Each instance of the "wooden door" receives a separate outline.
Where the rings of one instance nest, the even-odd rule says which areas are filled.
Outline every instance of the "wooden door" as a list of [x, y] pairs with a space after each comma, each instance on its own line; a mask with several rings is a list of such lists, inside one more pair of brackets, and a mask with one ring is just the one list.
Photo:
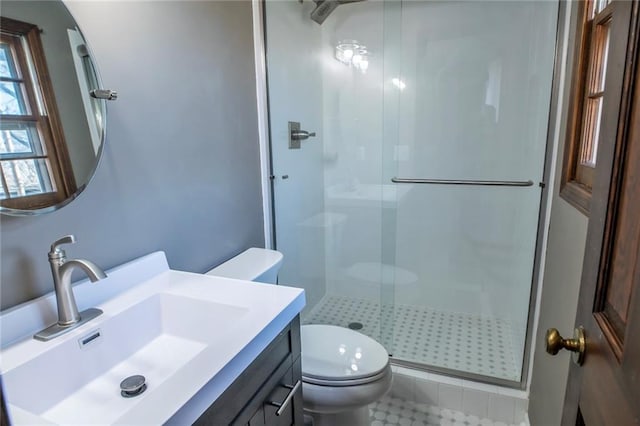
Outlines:
[[623, 93], [620, 103], [620, 115], [617, 122], [602, 123], [603, 127], [615, 126], [615, 140], [599, 148], [595, 182], [593, 191], [576, 327], [583, 326], [586, 334], [586, 354], [583, 366], [571, 365], [562, 424], [567, 425], [585, 424], [589, 426], [611, 425], [615, 426], [640, 425], [640, 71], [635, 64], [638, 58], [637, 15], [632, 30], [630, 47]]

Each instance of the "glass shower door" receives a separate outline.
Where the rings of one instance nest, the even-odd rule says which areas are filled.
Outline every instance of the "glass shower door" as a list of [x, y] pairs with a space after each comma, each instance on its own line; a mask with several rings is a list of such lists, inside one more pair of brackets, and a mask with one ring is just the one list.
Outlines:
[[410, 281], [396, 277], [394, 292], [395, 307], [393, 356], [400, 360], [473, 377], [482, 376], [520, 383], [524, 354], [541, 195], [539, 184], [543, 178], [556, 31], [557, 2], [518, 2], [403, 2], [401, 17], [401, 66], [397, 88], [400, 94], [397, 138], [389, 137], [384, 142], [392, 145], [388, 159], [395, 169], [386, 177], [397, 185], [396, 220], [385, 233], [395, 236], [393, 260], [398, 271], [409, 271], [417, 279]]

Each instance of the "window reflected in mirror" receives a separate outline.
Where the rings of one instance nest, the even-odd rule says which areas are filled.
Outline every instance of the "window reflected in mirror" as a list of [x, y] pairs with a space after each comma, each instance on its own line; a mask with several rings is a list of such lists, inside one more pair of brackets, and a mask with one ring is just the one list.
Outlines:
[[38, 27], [32, 24], [3, 17], [1, 22], [0, 81], [0, 198], [2, 206], [17, 209], [36, 209], [59, 203], [77, 190], [57, 109]]

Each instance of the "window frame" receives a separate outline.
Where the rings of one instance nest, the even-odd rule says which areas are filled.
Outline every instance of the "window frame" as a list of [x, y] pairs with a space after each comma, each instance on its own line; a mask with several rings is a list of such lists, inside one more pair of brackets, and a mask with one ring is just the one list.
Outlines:
[[[51, 192], [3, 199], [0, 203], [4, 208], [24, 210], [33, 210], [47, 207], [61, 203], [77, 190], [75, 179], [56, 102], [52, 83], [50, 79], [43, 46], [40, 37], [40, 29], [35, 25], [1, 16], [0, 27], [3, 38], [13, 38], [10, 43], [16, 55], [15, 60], [21, 70], [26, 94], [25, 99], [31, 110], [31, 115], [0, 115], [0, 118], [17, 122], [34, 123], [40, 135], [42, 145], [48, 161], [48, 169], [51, 182], [55, 189]], [[38, 89], [45, 113], [41, 113], [38, 109]], [[28, 61], [28, 54], [37, 83], [33, 82]], [[26, 53], [19, 39], [24, 40], [30, 52]]]
[[594, 26], [604, 24], [608, 26], [609, 40], [602, 105], [596, 160], [591, 178], [594, 186], [598, 185], [598, 175], [604, 172], [598, 167], [598, 157], [622, 137], [624, 126], [623, 120], [629, 105], [633, 84], [633, 68], [637, 55], [637, 45], [634, 25], [639, 10], [637, 2], [629, 2], [622, 0], [612, 0], [590, 21], [589, 6], [594, 2], [587, 0], [575, 1], [572, 12], [576, 19], [572, 23], [575, 39], [572, 56], [572, 66], [568, 105], [566, 135], [559, 195], [582, 213], [589, 217], [592, 188], [575, 179], [581, 148], [580, 142], [584, 112], [585, 86], [587, 82], [591, 45], [591, 34]]
[[[593, 45], [592, 38], [597, 23], [596, 18], [590, 19], [590, 6], [594, 5], [592, 1], [579, 0], [577, 4], [576, 12], [578, 23], [576, 28], [573, 61], [573, 70], [571, 80], [571, 90], [569, 100], [568, 120], [561, 180], [560, 196], [588, 217], [590, 207], [591, 189], [586, 183], [593, 180], [593, 170], [584, 170], [589, 168], [580, 164], [580, 156], [583, 144], [582, 143], [583, 123], [585, 119], [585, 102], [587, 95], [587, 81], [589, 77]], [[612, 1], [601, 13], [610, 8], [614, 7]], [[611, 20], [611, 14], [607, 19]]]

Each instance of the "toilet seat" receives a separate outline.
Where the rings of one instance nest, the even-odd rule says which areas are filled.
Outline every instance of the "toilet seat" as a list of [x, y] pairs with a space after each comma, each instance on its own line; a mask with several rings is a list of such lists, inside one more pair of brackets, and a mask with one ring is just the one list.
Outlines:
[[301, 326], [302, 356], [302, 370], [303, 382], [324, 386], [352, 386], [361, 385], [379, 380], [388, 374], [389, 358], [387, 351], [382, 345], [371, 338], [360, 333], [346, 328], [329, 325], [318, 325], [314, 324]]
[[368, 377], [359, 379], [351, 380], [330, 380], [306, 376], [305, 376], [303, 372], [302, 379], [303, 382], [321, 386], [339, 387], [348, 386], [356, 386], [366, 384], [380, 380], [385, 377], [388, 373], [385, 369], [379, 373], [373, 376]]

